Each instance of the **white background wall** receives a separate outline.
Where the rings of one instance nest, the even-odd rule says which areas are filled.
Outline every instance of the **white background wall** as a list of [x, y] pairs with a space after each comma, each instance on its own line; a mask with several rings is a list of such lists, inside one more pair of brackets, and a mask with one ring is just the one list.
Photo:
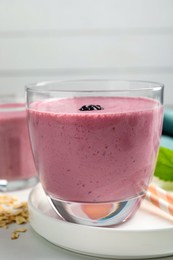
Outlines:
[[23, 94], [25, 84], [36, 81], [54, 79], [76, 77], [86, 78], [87, 77], [109, 77], [121, 79], [134, 79], [158, 81], [164, 83], [166, 87], [165, 92], [165, 104], [173, 104], [173, 0], [29, 0], [0, 0], [0, 94], [6, 94], [17, 92]]

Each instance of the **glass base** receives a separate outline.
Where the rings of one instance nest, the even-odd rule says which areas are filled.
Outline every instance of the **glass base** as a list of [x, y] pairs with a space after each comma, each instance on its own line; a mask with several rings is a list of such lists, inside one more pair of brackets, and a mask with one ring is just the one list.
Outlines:
[[104, 203], [81, 203], [64, 201], [60, 200], [56, 200], [48, 196], [48, 199], [53, 208], [56, 212], [60, 216], [67, 221], [79, 224], [94, 226], [108, 226], [121, 224], [131, 217], [136, 211], [139, 207], [142, 200], [144, 196], [144, 193], [143, 195], [124, 201]]
[[34, 177], [27, 179], [16, 180], [8, 181], [10, 180], [0, 179], [0, 192], [7, 192], [29, 188], [37, 184], [38, 182], [38, 177]]

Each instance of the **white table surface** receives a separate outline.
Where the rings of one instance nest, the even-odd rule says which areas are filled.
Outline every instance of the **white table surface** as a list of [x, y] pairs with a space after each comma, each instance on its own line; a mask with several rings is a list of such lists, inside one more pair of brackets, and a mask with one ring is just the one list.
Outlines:
[[[61, 259], [62, 260], [84, 260], [103, 259], [107, 258], [101, 258], [82, 255], [75, 253], [71, 252], [56, 246], [47, 241], [36, 233], [31, 227], [30, 224], [24, 225], [28, 228], [26, 233], [22, 233], [20, 237], [16, 240], [11, 240], [11, 232], [17, 228], [15, 224], [10, 225], [8, 230], [1, 228], [0, 231], [0, 260], [17, 260], [21, 259], [28, 260], [32, 259], [33, 260], [39, 260], [48, 259], [52, 260], [56, 259], [57, 260]], [[10, 194], [18, 196], [21, 200], [27, 200], [30, 189], [26, 189], [28, 190], [24, 190], [10, 193]], [[173, 256], [168, 256], [170, 257], [158, 258], [160, 260], [173, 260]]]

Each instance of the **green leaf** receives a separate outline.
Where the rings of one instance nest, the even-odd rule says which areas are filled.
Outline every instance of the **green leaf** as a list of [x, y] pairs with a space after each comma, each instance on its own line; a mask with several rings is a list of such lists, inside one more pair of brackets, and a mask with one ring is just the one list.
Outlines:
[[169, 148], [161, 147], [160, 146], [159, 153], [155, 170], [154, 175], [160, 179], [166, 181], [173, 181], [173, 150], [167, 149]]

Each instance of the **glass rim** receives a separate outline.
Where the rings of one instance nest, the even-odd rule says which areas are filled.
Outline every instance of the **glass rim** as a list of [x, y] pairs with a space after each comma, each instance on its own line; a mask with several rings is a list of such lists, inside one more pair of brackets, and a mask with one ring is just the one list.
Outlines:
[[[47, 81], [43, 81], [32, 83], [25, 85], [25, 91], [27, 92], [40, 93], [45, 93], [68, 92], [75, 92], [80, 93], [80, 92], [84, 93], [93, 92], [128, 92], [153, 90], [156, 91], [162, 90], [164, 89], [164, 85], [165, 84], [152, 81], [138, 80], [128, 80], [108, 79], [96, 79], [89, 78], [85, 79], [67, 79], [57, 80]], [[50, 89], [52, 88], [47, 89], [45, 88], [52, 85], [52, 86], [56, 85], [65, 84], [76, 83], [81, 83], [100, 82], [122, 84], [122, 83], [129, 84], [139, 84], [139, 85], [138, 87], [130, 88], [127, 87], [123, 89], [119, 88], [120, 89], [99, 89], [101, 88], [95, 89], [67, 89], [60, 88], [58, 89]], [[146, 84], [146, 86], [140, 86], [141, 85], [143, 85]]]

